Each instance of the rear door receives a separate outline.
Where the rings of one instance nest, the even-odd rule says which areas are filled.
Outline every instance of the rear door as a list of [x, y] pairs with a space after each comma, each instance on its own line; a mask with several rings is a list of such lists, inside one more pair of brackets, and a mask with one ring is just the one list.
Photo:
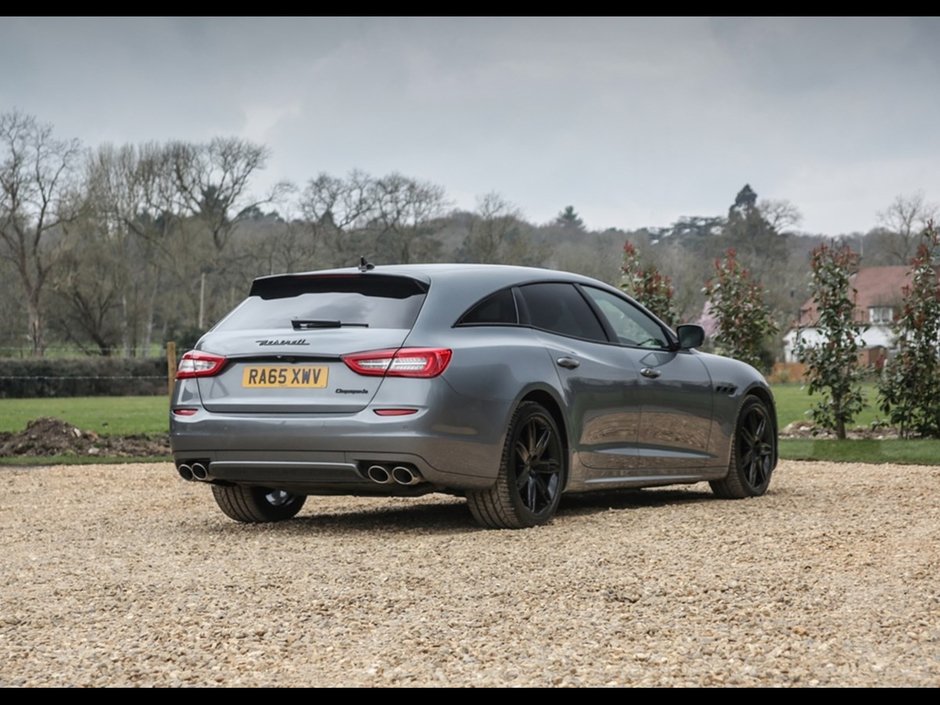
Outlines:
[[210, 411], [236, 413], [355, 413], [368, 405], [384, 378], [355, 374], [342, 360], [342, 355], [367, 351], [400, 348], [411, 329], [425, 299], [427, 283], [407, 277], [368, 273], [357, 275], [288, 275], [256, 279], [249, 297], [201, 339], [199, 349], [227, 357], [227, 363], [219, 375], [197, 379], [203, 405]]
[[538, 283], [519, 287], [525, 307], [525, 321], [537, 330], [539, 337], [552, 359], [567, 397], [567, 405], [572, 424], [571, 430], [581, 462], [587, 468], [586, 481], [626, 476], [638, 463], [637, 445], [641, 407], [637, 397], [638, 371], [628, 355], [618, 346], [610, 344], [603, 327], [587, 301], [571, 283]]

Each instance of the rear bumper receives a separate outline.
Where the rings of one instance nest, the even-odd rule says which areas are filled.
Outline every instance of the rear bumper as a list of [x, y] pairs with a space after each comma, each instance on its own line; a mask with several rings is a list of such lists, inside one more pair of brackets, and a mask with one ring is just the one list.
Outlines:
[[[460, 491], [454, 483], [442, 485], [427, 478], [436, 476], [433, 471], [419, 469], [420, 458], [390, 459], [388, 455], [380, 464], [366, 461], [357, 463], [341, 461], [277, 460], [268, 455], [261, 459], [250, 459], [248, 454], [237, 454], [237, 460], [215, 459], [183, 453], [177, 456], [177, 466], [191, 466], [198, 461], [207, 469], [207, 477], [198, 479], [210, 482], [268, 486], [287, 490], [300, 494], [341, 494], [387, 496], [413, 496], [435, 491]], [[388, 473], [385, 481], [381, 483], [369, 477], [368, 468], [377, 465]], [[409, 482], [400, 482], [392, 479], [392, 470], [404, 466], [408, 471]], [[194, 479], [189, 475], [185, 475], [186, 479]]]
[[489, 487], [496, 479], [503, 437], [487, 437], [482, 430], [495, 424], [467, 424], [473, 419], [454, 419], [452, 411], [442, 415], [423, 409], [410, 416], [380, 417], [369, 408], [353, 414], [223, 414], [199, 408], [193, 416], [170, 416], [170, 441], [176, 463], [190, 463], [197, 460], [206, 464], [211, 479], [247, 484], [290, 486], [313, 493], [319, 491], [366, 490], [380, 494], [413, 493], [413, 488], [402, 488], [396, 485], [378, 485], [367, 478], [366, 471], [369, 465], [379, 463], [412, 465], [432, 488], [447, 490], [463, 490]]

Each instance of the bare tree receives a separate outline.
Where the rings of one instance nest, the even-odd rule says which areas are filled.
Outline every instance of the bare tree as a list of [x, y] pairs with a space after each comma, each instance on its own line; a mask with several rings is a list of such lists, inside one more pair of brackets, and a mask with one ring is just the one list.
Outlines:
[[100, 355], [110, 356], [121, 341], [122, 323], [120, 316], [121, 300], [127, 278], [121, 276], [122, 260], [119, 250], [115, 249], [107, 232], [92, 213], [76, 219], [69, 227], [59, 255], [58, 271], [52, 288], [57, 303], [52, 316], [66, 338], [84, 349], [87, 342], [93, 343]]
[[937, 204], [927, 202], [922, 191], [908, 196], [898, 195], [887, 208], [877, 214], [878, 221], [884, 230], [880, 234], [877, 244], [890, 256], [892, 264], [908, 264], [916, 251], [921, 235], [929, 222], [940, 214]]
[[34, 117], [15, 111], [0, 115], [0, 223], [0, 256], [12, 262], [22, 285], [24, 305], [27, 311], [29, 337], [34, 355], [42, 356], [45, 348], [42, 296], [55, 261], [48, 245], [49, 236], [76, 216], [77, 204], [71, 193], [75, 166], [80, 154], [80, 143], [76, 140], [59, 140], [54, 138], [52, 126], [38, 123]]
[[233, 291], [233, 284], [243, 278], [248, 252], [226, 252], [235, 229], [262, 213], [260, 206], [280, 200], [292, 187], [284, 181], [277, 184], [261, 199], [249, 195], [251, 177], [264, 166], [268, 149], [239, 139], [215, 139], [205, 145], [180, 142], [102, 147], [94, 154], [89, 171], [89, 193], [98, 203], [107, 204], [114, 247], [125, 254], [122, 269], [127, 285], [122, 296], [126, 348], [149, 348], [154, 326], [162, 318], [163, 329], [180, 330], [201, 327], [233, 302], [239, 292]]
[[162, 145], [152, 142], [139, 145], [103, 145], [90, 155], [85, 174], [86, 206], [97, 214], [101, 226], [106, 230], [110, 249], [120, 256], [113, 262], [111, 277], [120, 287], [120, 297], [122, 342], [126, 354], [149, 349], [157, 305], [157, 294], [165, 277], [168, 264], [182, 259], [171, 244], [171, 234], [178, 228], [179, 216], [174, 210], [177, 199], [166, 153]]
[[167, 145], [166, 150], [180, 211], [195, 215], [207, 230], [217, 251], [223, 250], [235, 226], [255, 209], [284, 197], [292, 188], [288, 182], [278, 182], [262, 199], [249, 195], [250, 178], [265, 167], [270, 152], [267, 148], [239, 138], [216, 138], [207, 144], [196, 144], [174, 142]]
[[461, 260], [483, 263], [520, 263], [512, 259], [517, 253], [511, 251], [518, 242], [522, 216], [518, 208], [495, 191], [478, 197], [475, 216], [470, 225], [470, 231], [464, 240], [461, 250]]
[[447, 203], [443, 187], [427, 182], [418, 181], [395, 172], [375, 181], [373, 187], [377, 212], [376, 223], [379, 243], [383, 244], [391, 261], [407, 264], [415, 260], [430, 260], [434, 258], [436, 246], [441, 244], [427, 236], [432, 234], [431, 221], [442, 214]]
[[758, 210], [765, 221], [776, 232], [782, 234], [789, 230], [798, 226], [803, 220], [802, 214], [793, 203], [785, 199], [763, 199], [757, 203]]
[[166, 272], [175, 288], [182, 290], [195, 284], [198, 294], [180, 300], [181, 309], [173, 317], [189, 320], [188, 327], [203, 329], [219, 316], [235, 299], [231, 278], [237, 277], [243, 263], [225, 251], [230, 239], [240, 224], [256, 216], [262, 206], [280, 201], [294, 189], [288, 182], [278, 182], [263, 196], [252, 195], [251, 179], [265, 167], [269, 154], [267, 147], [237, 138], [216, 138], [205, 144], [173, 142], [163, 147], [174, 200], [172, 211], [176, 219], [171, 234], [172, 255], [165, 258]]
[[13, 356], [20, 353], [28, 328], [27, 319], [22, 304], [22, 293], [18, 275], [13, 263], [4, 258], [0, 258], [0, 357]]
[[249, 243], [244, 246], [252, 253], [254, 263], [251, 275], [271, 274], [302, 271], [306, 269], [315, 269], [318, 264], [309, 241], [307, 221], [303, 218], [292, 214], [288, 211], [284, 216], [278, 216], [277, 222], [270, 224]]
[[705, 295], [702, 284], [713, 274], [712, 259], [668, 239], [659, 242], [655, 247], [647, 247], [645, 251], [651, 256], [652, 263], [671, 279], [675, 288], [673, 301], [676, 311], [676, 322], [691, 320], [702, 311], [705, 301]]
[[351, 262], [353, 247], [360, 244], [361, 234], [371, 220], [377, 217], [377, 192], [373, 178], [358, 170], [353, 170], [345, 179], [322, 173], [308, 183], [299, 202], [299, 207], [309, 230], [310, 255], [312, 259], [328, 266]]

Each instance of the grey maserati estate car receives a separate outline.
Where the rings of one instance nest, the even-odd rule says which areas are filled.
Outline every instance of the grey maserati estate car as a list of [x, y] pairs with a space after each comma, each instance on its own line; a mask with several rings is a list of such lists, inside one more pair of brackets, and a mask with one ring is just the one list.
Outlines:
[[697, 351], [705, 336], [701, 326], [681, 325], [674, 331], [618, 289], [580, 275], [527, 267], [457, 264], [373, 266], [363, 261], [361, 267], [262, 277], [254, 280], [248, 296], [181, 357], [170, 411], [171, 443], [177, 471], [183, 479], [208, 483], [222, 512], [241, 522], [279, 521], [295, 516], [309, 495], [416, 495], [438, 491], [465, 496], [473, 517], [485, 527], [522, 528], [550, 521], [563, 493], [708, 481], [718, 497], [743, 498], [764, 494], [777, 461], [777, 426], [773, 395], [762, 375], [742, 362]]

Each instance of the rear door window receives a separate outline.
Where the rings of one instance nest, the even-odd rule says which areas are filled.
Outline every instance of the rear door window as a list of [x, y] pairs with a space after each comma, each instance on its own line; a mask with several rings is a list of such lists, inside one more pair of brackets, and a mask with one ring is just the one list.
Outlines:
[[607, 342], [607, 337], [601, 324], [584, 298], [572, 284], [560, 283], [541, 283], [522, 286], [520, 290], [527, 309], [530, 324], [534, 327], [562, 335], [594, 341]]

